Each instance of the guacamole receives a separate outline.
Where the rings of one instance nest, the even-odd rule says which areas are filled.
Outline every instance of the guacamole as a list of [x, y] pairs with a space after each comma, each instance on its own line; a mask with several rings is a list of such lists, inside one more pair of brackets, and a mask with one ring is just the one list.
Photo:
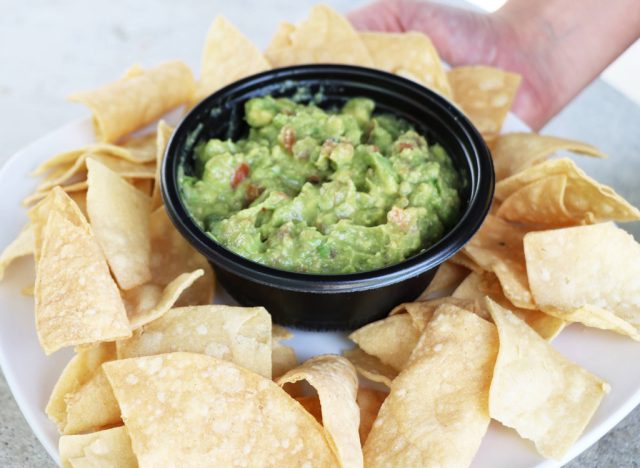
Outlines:
[[299, 272], [334, 274], [368, 271], [400, 262], [436, 242], [459, 218], [461, 202], [460, 192], [463, 182], [446, 151], [437, 144], [430, 145], [408, 122], [388, 114], [374, 114], [375, 102], [365, 98], [352, 98], [341, 109], [325, 110], [312, 104], [303, 105], [288, 99], [267, 96], [248, 100], [245, 105], [245, 119], [250, 128], [247, 137], [237, 141], [212, 139], [195, 147], [195, 165], [191, 174], [180, 174], [179, 183], [183, 200], [194, 219], [216, 241], [241, 256], [272, 267]]

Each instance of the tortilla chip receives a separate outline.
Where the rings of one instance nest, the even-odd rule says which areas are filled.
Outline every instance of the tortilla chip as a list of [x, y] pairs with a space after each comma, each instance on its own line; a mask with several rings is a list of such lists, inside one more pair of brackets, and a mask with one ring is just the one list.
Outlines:
[[366, 47], [363, 43], [358, 34], [344, 17], [326, 5], [316, 5], [311, 10], [308, 18], [302, 21], [295, 27], [287, 23], [282, 24], [272, 40], [265, 53], [268, 60], [274, 67], [280, 67], [299, 64], [312, 63], [340, 63], [373, 67], [374, 63]]
[[468, 275], [469, 271], [467, 268], [452, 262], [448, 261], [440, 265], [435, 275], [429, 285], [416, 300], [417, 301], [427, 300], [435, 297], [439, 295], [441, 296], [448, 293], [460, 284], [461, 281]]
[[289, 383], [305, 380], [317, 390], [321, 406], [322, 423], [327, 433], [327, 437], [333, 444], [341, 466], [358, 467], [363, 467], [362, 453], [358, 430], [360, 412], [356, 400], [358, 381], [355, 369], [348, 360], [340, 356], [332, 355], [324, 355], [311, 358], [298, 367], [288, 372], [278, 379], [277, 383], [282, 386]]
[[59, 447], [61, 468], [82, 468], [86, 467], [101, 468], [113, 467], [124, 468], [135, 468], [139, 465], [131, 447], [131, 442], [125, 426], [114, 427], [114, 428], [88, 434], [62, 436], [59, 441]]
[[529, 229], [523, 226], [516, 225], [503, 220], [493, 215], [488, 215], [478, 232], [465, 246], [464, 251], [470, 258], [485, 270], [495, 273], [499, 280], [505, 295], [511, 303], [521, 308], [530, 309], [535, 309], [527, 278], [522, 240]]
[[488, 306], [498, 330], [500, 346], [490, 390], [489, 409], [491, 417], [505, 425], [514, 428], [522, 437], [532, 440], [540, 454], [549, 458], [560, 460], [581, 434], [598, 407], [602, 398], [609, 390], [609, 385], [579, 366], [567, 360], [557, 352], [544, 340], [520, 319], [491, 300], [487, 300]]
[[492, 149], [492, 154], [496, 179], [499, 181], [544, 161], [554, 153], [558, 151], [569, 151], [584, 155], [602, 158], [607, 156], [596, 148], [588, 144], [572, 140], [533, 133], [515, 132], [517, 133], [509, 133], [498, 136]]
[[4, 249], [0, 255], [0, 281], [3, 279], [6, 268], [15, 260], [21, 257], [33, 254], [34, 252], [34, 233], [30, 224], [27, 224], [13, 241]]
[[271, 317], [263, 307], [248, 308], [219, 305], [173, 308], [158, 319], [135, 331], [131, 338], [117, 342], [118, 359], [155, 355], [179, 351], [205, 354], [229, 361], [271, 379]]
[[420, 337], [420, 330], [414, 326], [412, 318], [407, 314], [391, 315], [383, 320], [370, 323], [350, 334], [349, 338], [368, 354], [377, 357], [383, 363], [390, 366], [397, 371], [402, 370]]
[[352, 363], [359, 374], [369, 380], [383, 384], [390, 388], [393, 380], [397, 375], [397, 371], [391, 367], [382, 363], [379, 359], [366, 353], [358, 347], [343, 352], [344, 357], [348, 359]]
[[294, 349], [281, 343], [281, 341], [290, 339], [294, 335], [287, 329], [277, 325], [272, 325], [272, 339], [271, 343], [272, 349], [272, 375], [274, 379], [279, 377], [293, 368], [297, 367], [298, 361]]
[[494, 301], [503, 307], [508, 308], [517, 316], [524, 321], [532, 328], [543, 338], [547, 340], [551, 340], [557, 336], [562, 330], [566, 324], [565, 321], [553, 316], [538, 310], [522, 309], [513, 306], [504, 295], [503, 291], [497, 278], [493, 273], [485, 273], [481, 275], [476, 273], [471, 273], [453, 293], [453, 297], [464, 299], [478, 300], [478, 304], [484, 304], [484, 297], [488, 296]]
[[414, 80], [450, 99], [452, 95], [451, 87], [437, 51], [428, 36], [420, 32], [410, 31], [411, 32], [398, 33], [360, 32], [359, 36], [366, 47], [373, 61], [374, 67]]
[[78, 352], [66, 366], [55, 385], [46, 408], [46, 412], [50, 419], [55, 422], [61, 434], [77, 434], [82, 432], [95, 431], [121, 422], [120, 410], [101, 366], [105, 362], [116, 359], [115, 345], [111, 343], [103, 343]]
[[191, 72], [187, 65], [179, 61], [165, 63], [141, 73], [130, 74], [117, 81], [94, 90], [72, 94], [69, 99], [83, 104], [90, 108], [93, 114], [93, 124], [97, 140], [101, 142], [114, 142], [126, 135], [154, 121], [173, 108], [191, 101], [195, 91], [195, 83]]
[[86, 161], [89, 172], [88, 178], [87, 207], [92, 228], [94, 233], [104, 252], [114, 277], [122, 289], [127, 290], [143, 284], [151, 279], [150, 260], [150, 235], [149, 231], [150, 199], [125, 181], [117, 174], [91, 158]]
[[181, 274], [163, 288], [154, 283], [148, 283], [127, 291], [122, 291], [122, 296], [130, 323], [131, 329], [136, 329], [161, 317], [177, 303], [182, 294], [204, 275], [204, 271], [200, 269], [189, 273], [185, 273]]
[[201, 62], [200, 80], [197, 85], [196, 101], [199, 101], [230, 83], [251, 75], [271, 69], [270, 65], [261, 52], [253, 43], [224, 17], [216, 16], [208, 31], [204, 46]]
[[411, 318], [415, 327], [422, 333], [435, 314], [438, 308], [443, 305], [452, 305], [473, 313], [486, 320], [490, 320], [490, 317], [481, 301], [471, 299], [448, 296], [427, 301], [408, 303], [401, 304], [392, 310], [391, 315], [407, 313]]
[[41, 345], [47, 355], [66, 346], [125, 338], [131, 335], [127, 315], [116, 285], [111, 277], [106, 261], [96, 240], [84, 228], [75, 225], [59, 211], [52, 211], [43, 232], [43, 244], [40, 258], [37, 264], [35, 290], [36, 327]]
[[367, 388], [360, 388], [357, 394], [356, 401], [360, 409], [360, 422], [359, 433], [361, 444], [364, 445], [367, 439], [381, 406], [388, 395], [388, 393], [373, 389]]
[[485, 66], [466, 66], [454, 68], [447, 73], [454, 100], [461, 108], [484, 137], [490, 140], [498, 136], [519, 87], [521, 80], [520, 75], [496, 68]]
[[160, 207], [151, 214], [150, 224], [151, 242], [151, 269], [153, 283], [164, 287], [182, 273], [189, 272], [199, 269], [204, 271], [203, 277], [199, 279], [180, 296], [176, 306], [203, 305], [212, 303], [215, 287], [215, 279], [213, 270], [209, 262], [189, 244], [173, 225], [169, 219], [163, 207]]
[[390, 393], [384, 402], [363, 449], [366, 466], [468, 466], [479, 447], [490, 421], [487, 404], [492, 372], [498, 348], [498, 336], [493, 325], [471, 313], [451, 305], [444, 305], [425, 329], [405, 368], [393, 382]]
[[161, 172], [164, 155], [168, 142], [173, 132], [174, 128], [170, 126], [162, 120], [158, 123], [157, 130], [156, 157], [155, 178], [153, 186], [153, 190], [151, 198], [151, 209], [154, 210], [162, 205], [161, 188]]
[[132, 442], [132, 446], [141, 466], [231, 466], [241, 460], [248, 466], [300, 466], [306, 462], [321, 466], [337, 466], [337, 461], [321, 426], [296, 402], [272, 381], [233, 364], [210, 356], [188, 353], [172, 353], [162, 355], [114, 361], [105, 364], [104, 368], [122, 410], [124, 420]]
[[[35, 203], [40, 201], [48, 196], [54, 189], [49, 190], [41, 191], [37, 191], [28, 196], [23, 199], [22, 204], [25, 206], [30, 206]], [[70, 193], [77, 192], [86, 191], [88, 187], [86, 180], [82, 180], [82, 181], [68, 185], [55, 187], [66, 193]]]
[[640, 274], [640, 246], [630, 234], [610, 223], [528, 233], [524, 239], [524, 249], [532, 293], [539, 307], [548, 313], [570, 321], [577, 321], [589, 326], [612, 330], [640, 341], [640, 285], [638, 281]]
[[485, 270], [474, 261], [463, 251], [459, 251], [459, 252], [448, 260], [448, 262], [461, 266], [471, 271], [481, 273]]

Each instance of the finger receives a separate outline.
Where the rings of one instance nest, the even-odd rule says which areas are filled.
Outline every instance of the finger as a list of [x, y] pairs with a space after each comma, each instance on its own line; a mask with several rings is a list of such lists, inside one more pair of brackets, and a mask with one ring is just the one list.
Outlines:
[[353, 11], [347, 15], [349, 21], [353, 24], [356, 29], [366, 31], [397, 32], [404, 31], [398, 16], [397, 1], [380, 0]]

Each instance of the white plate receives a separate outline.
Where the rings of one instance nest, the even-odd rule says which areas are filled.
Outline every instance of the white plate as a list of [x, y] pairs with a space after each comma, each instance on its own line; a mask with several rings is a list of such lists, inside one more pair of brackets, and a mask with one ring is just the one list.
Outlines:
[[[51, 456], [57, 461], [57, 430], [44, 413], [44, 408], [54, 384], [73, 352], [68, 348], [46, 357], [38, 344], [33, 317], [33, 299], [20, 293], [21, 289], [33, 283], [33, 267], [31, 259], [22, 259], [11, 266], [0, 286], [0, 364], [10, 388], [29, 425]], [[614, 334], [574, 325], [565, 329], [552, 345], [568, 358], [608, 381], [612, 387], [611, 393], [606, 397], [583, 435], [570, 451], [563, 463], [578, 455], [613, 427], [640, 402], [640, 344]], [[56, 153], [92, 142], [94, 138], [89, 118], [68, 125], [42, 138], [14, 155], [0, 172], [0, 250], [11, 242], [27, 220], [25, 209], [21, 205], [21, 200], [33, 190], [37, 180], [28, 175], [40, 162]], [[536, 454], [532, 444], [519, 438], [514, 431], [493, 422], [472, 465], [476, 467], [552, 467], [560, 464], [544, 460]], [[301, 360], [313, 355], [330, 352], [336, 353], [350, 346], [344, 335], [339, 333], [296, 332], [291, 343]], [[505, 131], [527, 130], [522, 123], [510, 115], [505, 125]]]

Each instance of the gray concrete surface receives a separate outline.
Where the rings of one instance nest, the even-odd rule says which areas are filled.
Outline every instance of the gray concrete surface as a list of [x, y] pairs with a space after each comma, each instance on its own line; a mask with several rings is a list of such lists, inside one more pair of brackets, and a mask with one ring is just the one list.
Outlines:
[[[64, 102], [64, 96], [75, 90], [90, 88], [113, 79], [133, 63], [151, 65], [167, 59], [180, 58], [197, 68], [203, 38], [211, 19], [218, 13], [223, 13], [259, 44], [265, 45], [280, 19], [295, 20], [301, 18], [315, 1], [206, 1], [189, 0], [178, 2], [155, 0], [98, 2], [77, 0], [34, 0], [22, 1], [0, 0], [0, 122], [0, 166], [17, 150], [45, 133], [87, 113], [83, 108]], [[545, 128], [545, 132], [586, 141], [597, 145], [611, 156], [605, 167], [596, 161], [581, 161], [581, 165], [600, 180], [611, 185], [633, 202], [640, 206], [640, 188], [637, 183], [640, 172], [640, 108], [605, 84], [599, 81], [594, 83]], [[0, 467], [45, 467], [54, 465], [25, 422], [4, 380], [0, 380]], [[605, 437], [567, 466], [572, 467], [638, 467], [640, 463], [640, 409], [637, 408]], [[343, 12], [362, 2], [327, 1]], [[638, 226], [630, 226], [637, 238], [640, 233]]]

